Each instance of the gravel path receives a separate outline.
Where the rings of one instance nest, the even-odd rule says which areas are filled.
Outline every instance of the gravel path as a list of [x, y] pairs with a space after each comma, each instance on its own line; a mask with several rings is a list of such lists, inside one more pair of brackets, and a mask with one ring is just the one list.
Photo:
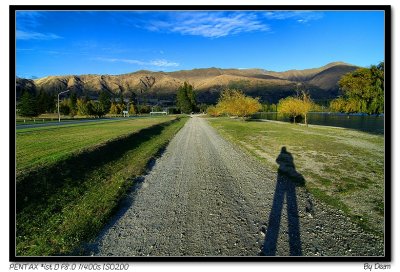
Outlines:
[[119, 212], [94, 241], [86, 246], [85, 251], [87, 255], [118, 256], [246, 256], [273, 255], [282, 256], [295, 255], [320, 256], [383, 256], [383, 243], [371, 235], [364, 233], [339, 211], [333, 209], [313, 199], [302, 187], [298, 187], [280, 174], [267, 171], [263, 165], [220, 137], [202, 118], [192, 117], [172, 140], [161, 157], [157, 160], [147, 175], [137, 180], [136, 185], [125, 199]]

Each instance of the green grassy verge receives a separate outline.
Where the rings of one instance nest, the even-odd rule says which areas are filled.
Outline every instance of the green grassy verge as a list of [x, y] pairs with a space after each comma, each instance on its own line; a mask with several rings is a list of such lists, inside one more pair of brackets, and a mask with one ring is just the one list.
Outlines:
[[[58, 122], [58, 115], [56, 114], [50, 114], [46, 113], [48, 114], [43, 114], [36, 117], [28, 117], [16, 116], [15, 120], [17, 125], [22, 125], [27, 124], [25, 125], [38, 124], [54, 122]], [[96, 119], [94, 117], [80, 116], [76, 116], [72, 117], [67, 115], [61, 115], [60, 117], [62, 123], [71, 121], [88, 120], [92, 120]], [[114, 115], [108, 114], [103, 117], [112, 119], [113, 118], [120, 118], [124, 116], [122, 115]], [[133, 117], [146, 117], [150, 116], [150, 114], [140, 114]]]
[[168, 116], [167, 117], [145, 118], [130, 119], [126, 121], [118, 121], [114, 122], [108, 121], [103, 122], [75, 124], [64, 126], [53, 126], [47, 127], [19, 129], [16, 133], [16, 169], [17, 177], [33, 170], [33, 169], [51, 165], [67, 158], [86, 149], [94, 147], [112, 139], [123, 136], [147, 127], [153, 125], [174, 119], [176, 117]]
[[384, 136], [370, 134], [348, 129], [334, 128], [319, 126], [305, 126], [279, 122], [247, 122], [226, 118], [208, 118], [211, 125], [218, 130], [221, 135], [243, 148], [260, 160], [273, 172], [277, 172], [278, 168], [276, 160], [283, 146], [293, 155], [296, 170], [305, 177], [305, 186], [314, 196], [328, 204], [343, 211], [365, 230], [383, 237], [384, 219]]
[[[134, 129], [135, 124], [128, 122], [131, 133], [72, 155], [65, 159], [32, 171], [17, 183], [17, 213], [16, 254], [24, 256], [42, 256], [70, 254], [81, 243], [94, 237], [112, 214], [119, 201], [126, 191], [133, 183], [133, 178], [143, 173], [149, 160], [155, 156], [172, 138], [186, 122], [186, 118], [154, 123], [154, 120], [148, 119], [146, 128], [140, 130]], [[123, 128], [121, 122], [111, 124], [117, 127], [107, 127], [105, 133]], [[75, 133], [80, 134], [79, 128]], [[100, 134], [101, 129], [96, 132]]]

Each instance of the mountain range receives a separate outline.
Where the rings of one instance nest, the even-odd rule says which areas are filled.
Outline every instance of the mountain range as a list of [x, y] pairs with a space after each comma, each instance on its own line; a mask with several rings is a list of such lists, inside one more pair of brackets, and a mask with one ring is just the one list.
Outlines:
[[175, 71], [176, 72], [155, 72], [143, 70], [131, 73], [118, 75], [96, 75], [92, 74], [82, 75], [50, 76], [36, 79], [16, 78], [16, 95], [18, 100], [24, 90], [36, 93], [43, 91], [54, 94], [67, 89], [76, 92], [78, 96], [88, 96], [95, 100], [101, 91], [105, 91], [112, 95], [118, 95], [122, 92], [125, 97], [129, 97], [133, 91], [139, 100], [154, 103], [174, 103], [177, 89], [186, 81], [193, 85], [199, 103], [215, 103], [221, 91], [226, 88], [237, 88], [254, 97], [260, 97], [261, 101], [275, 103], [281, 98], [291, 95], [300, 89], [307, 90], [315, 100], [327, 100], [338, 96], [339, 92], [338, 80], [345, 74], [353, 71], [360, 67], [342, 62], [333, 62], [322, 67], [302, 70], [290, 70], [282, 72], [277, 72], [260, 69], [227, 69], [211, 68]]

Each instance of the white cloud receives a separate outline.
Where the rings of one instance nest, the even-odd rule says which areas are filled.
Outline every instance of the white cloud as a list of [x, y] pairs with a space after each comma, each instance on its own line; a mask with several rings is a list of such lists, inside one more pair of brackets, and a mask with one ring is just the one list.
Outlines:
[[149, 62], [149, 64], [154, 65], [152, 66], [165, 67], [175, 67], [179, 66], [179, 63], [174, 62], [170, 62], [166, 60], [162, 59], [158, 60], [154, 60]]
[[40, 20], [44, 16], [42, 12], [34, 11], [16, 11], [16, 21], [18, 29], [22, 29], [33, 28], [37, 27], [41, 25]]
[[58, 39], [63, 38], [53, 33], [46, 33], [38, 32], [37, 29], [40, 25], [42, 25], [41, 21], [45, 16], [43, 12], [35, 11], [16, 11], [16, 38], [20, 40], [49, 40]]
[[295, 20], [300, 23], [306, 23], [313, 20], [317, 20], [322, 18], [323, 16], [323, 12], [321, 11], [272, 11], [268, 12], [263, 13], [267, 19], [276, 20], [284, 20], [291, 19]]
[[135, 64], [141, 66], [148, 66], [167, 67], [175, 67], [179, 66], [179, 63], [173, 62], [168, 61], [164, 59], [153, 60], [149, 61], [144, 61], [133, 59], [113, 58], [104, 58], [98, 57], [100, 58], [96, 58], [96, 60], [110, 62], [119, 62], [131, 64]]
[[22, 40], [49, 40], [58, 39], [63, 38], [55, 34], [51, 33], [41, 33], [33, 31], [29, 31], [17, 30], [16, 33], [16, 38]]
[[178, 33], [185, 35], [201, 36], [209, 38], [217, 38], [246, 32], [263, 31], [267, 31], [270, 29], [268, 25], [261, 21], [255, 13], [249, 12], [189, 12], [170, 12], [164, 19], [148, 20], [145, 28], [151, 31], [162, 31]]

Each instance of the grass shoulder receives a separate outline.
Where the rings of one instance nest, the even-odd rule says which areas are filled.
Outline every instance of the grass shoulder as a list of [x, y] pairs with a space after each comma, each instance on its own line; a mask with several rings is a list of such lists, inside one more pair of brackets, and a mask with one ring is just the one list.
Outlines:
[[209, 123], [223, 136], [230, 141], [238, 145], [247, 152], [265, 164], [270, 171], [277, 172], [278, 168], [276, 160], [283, 146], [293, 155], [296, 170], [304, 176], [306, 189], [319, 199], [332, 206], [343, 211], [366, 231], [373, 233], [383, 238], [384, 222], [383, 218], [384, 202], [384, 136], [371, 134], [348, 129], [318, 126], [303, 126], [280, 122], [257, 122], [253, 121], [245, 122], [228, 118], [208, 118]]
[[125, 136], [144, 128], [172, 120], [177, 117], [173, 116], [149, 118], [148, 117], [131, 119], [114, 122], [110, 121], [91, 123], [72, 124], [65, 126], [55, 126], [35, 128], [28, 128], [17, 130], [16, 135], [16, 166], [17, 180], [20, 175], [28, 173], [36, 169], [49, 166], [74, 156], [86, 150], [94, 149], [114, 139]]
[[[134, 130], [130, 133], [98, 146], [73, 155], [66, 160], [60, 160], [56, 163], [32, 172], [17, 184], [17, 233], [16, 237], [17, 245], [17, 255], [34, 256], [68, 255], [79, 245], [95, 236], [111, 216], [128, 188], [133, 185], [134, 178], [144, 172], [149, 161], [157, 155], [167, 144], [186, 122], [187, 118], [179, 118], [153, 124], [149, 121], [148, 125], [141, 129]], [[107, 127], [105, 131], [113, 130], [116, 128]], [[119, 127], [119, 123], [113, 123]]]

